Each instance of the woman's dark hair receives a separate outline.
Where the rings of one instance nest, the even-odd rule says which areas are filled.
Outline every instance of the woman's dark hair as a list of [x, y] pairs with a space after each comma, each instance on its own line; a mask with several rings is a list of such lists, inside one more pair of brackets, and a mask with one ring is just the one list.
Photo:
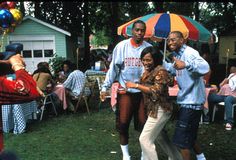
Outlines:
[[63, 66], [66, 64], [69, 68], [70, 71], [71, 69], [72, 62], [69, 60], [64, 60], [61, 66], [61, 70], [63, 70]]
[[157, 47], [149, 46], [150, 47], [146, 47], [141, 53], [141, 61], [145, 55], [149, 53], [150, 53], [154, 61], [154, 67], [159, 66], [157, 65], [162, 65], [163, 61], [163, 55]]
[[37, 68], [33, 73], [33, 75], [37, 73], [40, 73], [41, 72], [50, 74], [52, 77], [52, 75], [49, 69], [49, 64], [46, 62], [39, 62], [37, 66]]

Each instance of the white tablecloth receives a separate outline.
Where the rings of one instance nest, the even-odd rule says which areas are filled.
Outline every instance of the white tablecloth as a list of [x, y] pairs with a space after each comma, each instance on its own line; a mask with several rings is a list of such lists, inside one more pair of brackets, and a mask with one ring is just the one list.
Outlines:
[[88, 76], [101, 75], [106, 75], [106, 72], [102, 71], [92, 70], [88, 69], [90, 70], [86, 70], [85, 75]]
[[27, 120], [30, 119], [34, 118], [33, 115], [36, 114], [37, 109], [37, 105], [36, 101], [34, 101], [30, 102], [21, 104], [5, 105], [2, 105], [2, 116], [3, 130], [5, 133], [9, 133], [13, 128], [13, 133], [16, 134], [24, 133], [25, 132]]

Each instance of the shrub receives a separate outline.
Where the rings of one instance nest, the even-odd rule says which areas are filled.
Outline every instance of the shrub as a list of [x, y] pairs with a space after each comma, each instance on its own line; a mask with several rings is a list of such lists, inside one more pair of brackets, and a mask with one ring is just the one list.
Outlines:
[[61, 72], [63, 61], [67, 60], [66, 59], [65, 57], [62, 57], [55, 55], [55, 57], [49, 60], [49, 64], [51, 67], [51, 71], [54, 76], [56, 76], [56, 75], [60, 70]]

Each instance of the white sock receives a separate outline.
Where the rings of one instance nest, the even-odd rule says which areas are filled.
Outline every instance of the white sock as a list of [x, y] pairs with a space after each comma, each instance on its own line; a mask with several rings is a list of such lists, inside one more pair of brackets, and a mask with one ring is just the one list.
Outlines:
[[203, 153], [196, 155], [197, 160], [206, 160], [206, 159]]
[[143, 156], [143, 152], [141, 152], [141, 160], [144, 160]]
[[126, 145], [120, 145], [121, 147], [122, 152], [124, 157], [129, 157], [130, 155], [129, 156], [128, 144]]

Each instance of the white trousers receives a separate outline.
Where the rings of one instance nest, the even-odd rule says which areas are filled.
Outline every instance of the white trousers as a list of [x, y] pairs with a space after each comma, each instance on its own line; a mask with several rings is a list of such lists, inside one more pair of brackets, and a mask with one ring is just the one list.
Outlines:
[[153, 118], [149, 116], [145, 124], [141, 134], [139, 138], [140, 143], [143, 153], [143, 160], [158, 160], [158, 156], [156, 151], [155, 140], [157, 139], [158, 144], [160, 145], [164, 152], [168, 155], [169, 159], [170, 160], [182, 160], [182, 157], [176, 146], [173, 145], [164, 129], [164, 127], [168, 121], [171, 116], [171, 112], [164, 112], [162, 108], [160, 106], [158, 110], [158, 114], [157, 118]]

